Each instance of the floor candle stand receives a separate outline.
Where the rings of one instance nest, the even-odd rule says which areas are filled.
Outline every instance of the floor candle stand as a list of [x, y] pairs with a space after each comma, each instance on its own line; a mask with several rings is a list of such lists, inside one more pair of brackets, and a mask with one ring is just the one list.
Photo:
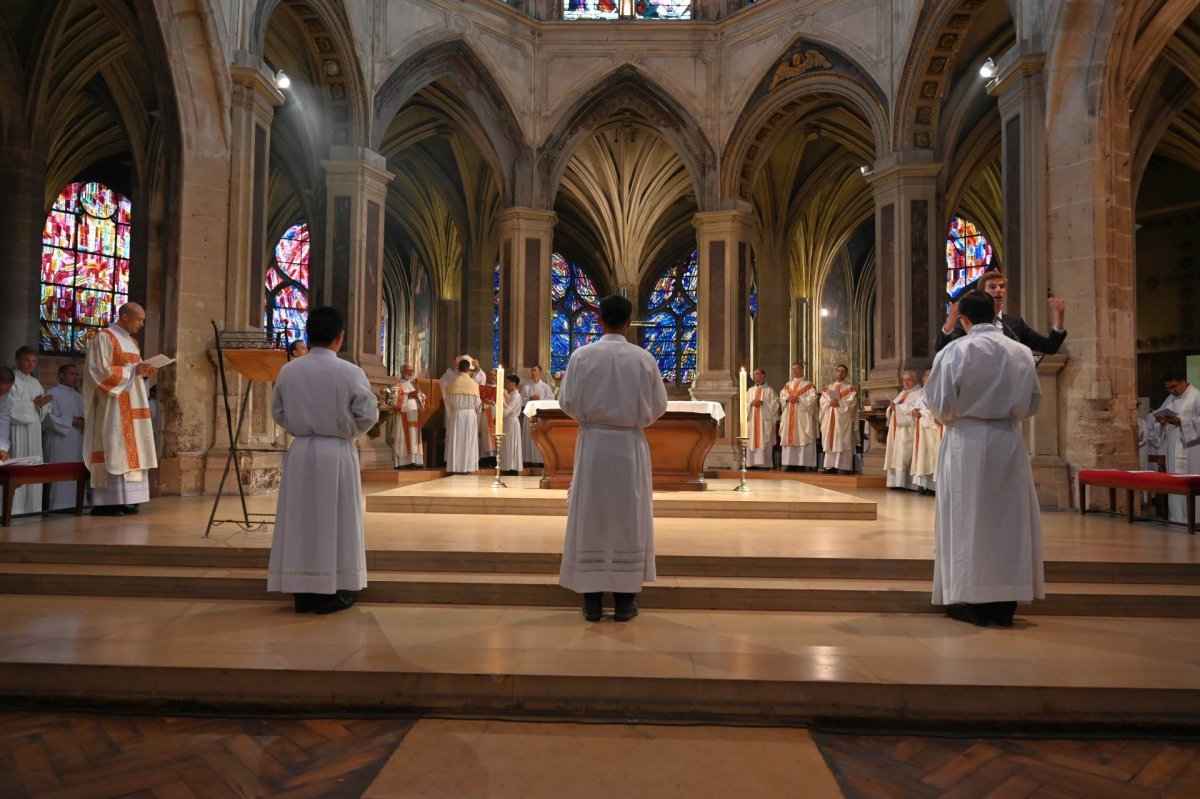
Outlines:
[[508, 488], [501, 478], [501, 450], [503, 439], [505, 435], [504, 433], [493, 434], [496, 457], [495, 476], [490, 488]]
[[736, 438], [739, 444], [740, 458], [740, 483], [734, 490], [738, 492], [747, 493], [751, 492], [747, 479], [747, 451], [748, 437], [740, 436]]

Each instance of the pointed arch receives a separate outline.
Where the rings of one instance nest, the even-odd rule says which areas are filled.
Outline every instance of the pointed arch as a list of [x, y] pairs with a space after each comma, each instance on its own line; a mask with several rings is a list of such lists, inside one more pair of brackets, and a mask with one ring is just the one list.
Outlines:
[[374, 98], [374, 129], [372, 135], [372, 146], [377, 149], [381, 147], [390, 122], [415, 95], [430, 84], [445, 80], [462, 91], [469, 114], [464, 114], [460, 120], [465, 124], [472, 139], [501, 179], [501, 193], [509, 205], [527, 205], [529, 201], [528, 169], [529, 149], [508, 99], [480, 58], [463, 39], [457, 38], [429, 46], [397, 65], [381, 85]]
[[717, 198], [716, 155], [700, 124], [680, 103], [658, 84], [635, 67], [627, 64], [618, 68], [575, 102], [563, 113], [537, 151], [537, 182], [535, 199], [549, 208], [568, 164], [581, 142], [621, 111], [634, 111], [652, 125], [676, 149], [691, 178], [699, 211], [715, 208]]

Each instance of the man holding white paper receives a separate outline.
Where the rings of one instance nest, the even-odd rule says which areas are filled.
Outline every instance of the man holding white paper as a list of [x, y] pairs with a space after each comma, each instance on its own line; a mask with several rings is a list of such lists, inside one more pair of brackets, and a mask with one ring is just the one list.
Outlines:
[[[1165, 455], [1165, 464], [1168, 472], [1180, 474], [1200, 474], [1200, 391], [1188, 382], [1183, 372], [1167, 372], [1164, 382], [1168, 395], [1164, 404], [1147, 418], [1149, 443]], [[1169, 520], [1176, 522], [1186, 522], [1188, 496], [1172, 495], [1169, 499]]]
[[173, 360], [161, 355], [144, 362], [134, 336], [145, 324], [145, 310], [137, 303], [127, 303], [120, 308], [117, 321], [93, 337], [88, 346], [84, 376], [84, 462], [91, 474], [93, 516], [115, 516], [139, 513], [139, 505], [149, 501], [148, 470], [158, 467], [146, 382], [140, 378], [154, 376], [158, 364], [168, 364]]

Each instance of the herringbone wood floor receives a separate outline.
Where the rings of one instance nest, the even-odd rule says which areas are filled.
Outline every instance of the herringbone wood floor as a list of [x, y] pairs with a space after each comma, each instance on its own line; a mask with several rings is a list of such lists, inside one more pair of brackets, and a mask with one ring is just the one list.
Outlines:
[[[117, 716], [96, 714], [0, 712], [0, 799], [43, 797], [58, 799], [213, 799], [261, 797], [317, 797], [327, 799], [361, 796], [413, 724], [411, 720], [256, 720]], [[1143, 797], [1200, 798], [1200, 742], [1137, 740], [1071, 740], [952, 738], [811, 733], [847, 797], [854, 799], [941, 797], [1005, 799], [1139, 799]]]

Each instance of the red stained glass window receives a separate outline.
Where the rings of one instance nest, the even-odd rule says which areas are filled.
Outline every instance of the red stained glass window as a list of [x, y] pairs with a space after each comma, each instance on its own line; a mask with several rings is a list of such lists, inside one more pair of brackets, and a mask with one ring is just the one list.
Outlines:
[[128, 301], [130, 242], [132, 208], [128, 198], [97, 182], [76, 182], [63, 187], [46, 219], [43, 234], [39, 347], [43, 353], [79, 356], [85, 353], [88, 341], [99, 330], [113, 321], [120, 306]]
[[308, 311], [309, 271], [309, 230], [306, 223], [299, 223], [289, 228], [277, 243], [264, 282], [267, 291], [264, 315], [264, 328], [269, 338], [283, 345], [295, 340], [304, 338]]

